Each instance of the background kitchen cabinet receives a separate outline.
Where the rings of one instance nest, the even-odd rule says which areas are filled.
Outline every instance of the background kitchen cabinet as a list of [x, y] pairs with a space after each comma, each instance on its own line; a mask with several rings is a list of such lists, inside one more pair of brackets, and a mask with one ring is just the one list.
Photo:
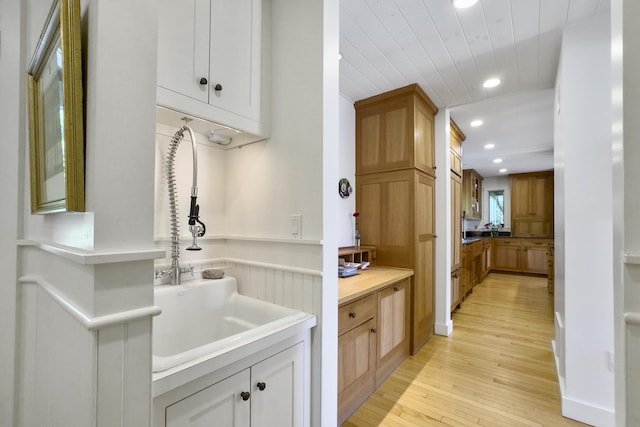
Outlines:
[[262, 72], [262, 24], [262, 0], [236, 0], [231, 2], [223, 0], [161, 0], [159, 8], [158, 63], [158, 77], [157, 100], [159, 105], [198, 117], [260, 135], [265, 134], [266, 124], [262, 122], [262, 93], [263, 89]]
[[520, 272], [521, 271], [520, 264], [520, 249], [521, 244], [520, 239], [508, 238], [493, 238], [493, 270]]
[[435, 192], [434, 135], [433, 122], [437, 109], [417, 84], [399, 89], [356, 102], [356, 210], [361, 214], [359, 219], [362, 244], [376, 247], [377, 265], [409, 268], [415, 271], [411, 300], [411, 351], [414, 355], [433, 334], [434, 323], [435, 237]]
[[465, 212], [465, 218], [478, 220], [482, 219], [481, 201], [482, 199], [482, 177], [474, 170], [471, 169], [463, 171], [463, 185], [462, 189], [463, 209]]
[[530, 237], [553, 238], [553, 171], [532, 173], [511, 175], [511, 225], [512, 235], [516, 237]]
[[549, 252], [548, 248], [550, 243], [549, 239], [503, 238], [493, 238], [493, 264], [492, 268], [496, 270], [548, 275]]
[[417, 84], [411, 85], [356, 102], [356, 174], [373, 173], [398, 169], [415, 168], [435, 177], [434, 146], [434, 118], [437, 108]]

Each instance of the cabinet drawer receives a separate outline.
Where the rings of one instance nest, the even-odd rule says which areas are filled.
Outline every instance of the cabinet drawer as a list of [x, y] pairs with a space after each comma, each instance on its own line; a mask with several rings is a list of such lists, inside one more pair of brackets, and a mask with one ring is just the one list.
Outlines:
[[348, 331], [362, 323], [367, 321], [375, 316], [377, 302], [375, 293], [350, 303], [338, 308], [338, 334], [340, 335]]
[[523, 240], [523, 246], [534, 247], [547, 247], [549, 243], [549, 241], [544, 239], [539, 239], [541, 240], [535, 239], [525, 239], [527, 240]]
[[518, 239], [497, 239], [493, 241], [495, 245], [504, 246], [520, 246], [522, 240]]

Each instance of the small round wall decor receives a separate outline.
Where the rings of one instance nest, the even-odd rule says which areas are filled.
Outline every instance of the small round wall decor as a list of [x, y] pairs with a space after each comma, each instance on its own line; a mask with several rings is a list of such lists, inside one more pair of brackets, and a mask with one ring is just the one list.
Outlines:
[[344, 178], [343, 178], [339, 180], [339, 184], [338, 188], [340, 197], [343, 198], [348, 198], [352, 192], [353, 190], [351, 185], [350, 184], [348, 179]]

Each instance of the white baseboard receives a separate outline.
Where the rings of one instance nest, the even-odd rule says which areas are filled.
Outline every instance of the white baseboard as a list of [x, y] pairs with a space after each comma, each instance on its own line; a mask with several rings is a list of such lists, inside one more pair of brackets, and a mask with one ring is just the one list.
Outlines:
[[448, 336], [452, 333], [453, 329], [453, 323], [450, 319], [448, 322], [444, 323], [445, 324], [436, 322], [434, 326], [434, 330], [435, 334], [443, 336]]
[[556, 341], [554, 340], [551, 342], [553, 350], [559, 385], [561, 398], [562, 416], [569, 418], [591, 425], [599, 427], [615, 427], [615, 412], [607, 409], [597, 407], [587, 403], [571, 398], [566, 395], [565, 377], [560, 376], [559, 363], [559, 358], [556, 346]]

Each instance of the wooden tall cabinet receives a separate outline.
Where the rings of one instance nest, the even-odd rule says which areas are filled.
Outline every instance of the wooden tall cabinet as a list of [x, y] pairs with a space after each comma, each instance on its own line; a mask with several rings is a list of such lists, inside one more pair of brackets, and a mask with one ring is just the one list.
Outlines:
[[434, 209], [435, 193], [434, 134], [433, 122], [437, 109], [417, 84], [409, 86], [356, 102], [356, 209], [360, 213], [359, 222], [362, 244], [376, 246], [377, 265], [411, 268], [415, 271], [413, 288], [411, 292], [411, 351], [414, 355], [433, 334], [434, 323], [435, 237], [435, 213]]
[[451, 308], [452, 310], [459, 305], [463, 295], [460, 288], [461, 282], [460, 277], [462, 273], [462, 172], [462, 143], [466, 138], [453, 120], [451, 120], [450, 145], [450, 169], [451, 201]]
[[511, 175], [511, 228], [513, 236], [519, 237], [553, 238], [553, 206], [554, 188], [553, 171], [546, 172], [540, 172]]

